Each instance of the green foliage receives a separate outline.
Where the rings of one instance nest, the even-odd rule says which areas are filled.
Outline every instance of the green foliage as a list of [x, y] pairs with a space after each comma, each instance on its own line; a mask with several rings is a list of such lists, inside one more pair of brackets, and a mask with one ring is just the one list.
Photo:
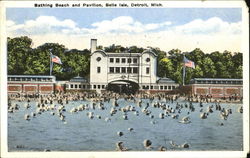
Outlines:
[[7, 54], [8, 61], [8, 72], [9, 74], [13, 74], [20, 75], [24, 73], [27, 65], [25, 65], [27, 58], [31, 53], [32, 55], [32, 50], [31, 46], [32, 44], [32, 40], [26, 36], [22, 36], [24, 37], [14, 38], [12, 39], [8, 38], [7, 41], [7, 47], [8, 55]]
[[89, 58], [90, 52], [86, 49], [82, 51], [75, 49], [69, 51], [62, 45], [55, 43], [46, 43], [38, 47], [33, 49], [31, 48], [32, 40], [27, 37], [20, 37], [16, 38], [8, 38], [8, 74], [17, 75], [49, 75], [50, 69], [50, 49], [52, 54], [58, 56], [61, 60], [63, 64], [62, 65], [54, 63], [53, 70], [53, 74], [60, 80], [68, 80], [77, 75], [84, 76], [88, 76], [89, 72], [89, 62], [90, 62]]
[[215, 68], [214, 63], [211, 59], [212, 58], [206, 57], [202, 60], [202, 67], [204, 76], [206, 76], [208, 78], [214, 78], [216, 76], [216, 72]]
[[[107, 52], [111, 52], [115, 53], [126, 52], [130, 49], [129, 48], [121, 47], [123, 46], [112, 44], [114, 45], [112, 45], [108, 47], [104, 47], [104, 51]], [[97, 49], [103, 49], [103, 46], [98, 46]]]
[[[222, 53], [218, 52], [213, 52], [210, 54], [206, 54], [202, 52], [199, 48], [197, 48], [192, 51], [188, 53], [183, 53], [182, 54], [180, 50], [177, 50], [173, 49], [167, 53], [171, 56], [167, 57], [170, 59], [173, 66], [173, 73], [166, 76], [171, 78], [180, 84], [182, 84], [182, 77], [183, 71], [182, 67], [183, 59], [184, 54], [187, 58], [195, 63], [195, 69], [190, 68], [186, 67], [185, 82], [186, 84], [189, 83], [192, 78], [242, 78], [242, 68], [243, 64], [242, 59], [242, 53], [235, 53], [233, 56], [231, 52], [226, 51]], [[166, 69], [162, 71], [166, 72]]]
[[[63, 64], [61, 65], [54, 63], [53, 73], [57, 78], [59, 80], [68, 80], [78, 75], [88, 78], [90, 69], [90, 51], [86, 49], [82, 50], [73, 49], [69, 50], [63, 45], [56, 43], [46, 43], [36, 48], [32, 48], [32, 40], [26, 36], [7, 39], [8, 61], [8, 74], [15, 75], [49, 75], [50, 67], [50, 49], [52, 53], [60, 58]], [[184, 55], [195, 63], [195, 69], [186, 67], [185, 83], [188, 83], [193, 78], [242, 78], [243, 64], [243, 58], [242, 53], [237, 52], [233, 54], [233, 53], [226, 51], [222, 53], [217, 51], [209, 54], [206, 54], [197, 48], [190, 52], [184, 53], [178, 49], [173, 49], [166, 53], [158, 48], [155, 48], [149, 47], [157, 56], [157, 75], [160, 77], [167, 77], [176, 81], [177, 83], [182, 84], [183, 66], [183, 59]], [[135, 53], [141, 53], [146, 49], [133, 46], [129, 47], [129, 48], [114, 44], [108, 47], [98, 46], [98, 49], [103, 49], [107, 52], [111, 52], [122, 53], [126, 52]]]
[[173, 74], [173, 65], [170, 59], [166, 58], [162, 58], [159, 62], [159, 68], [160, 66], [159, 71], [159, 73], [160, 75], [165, 77], [170, 76]]

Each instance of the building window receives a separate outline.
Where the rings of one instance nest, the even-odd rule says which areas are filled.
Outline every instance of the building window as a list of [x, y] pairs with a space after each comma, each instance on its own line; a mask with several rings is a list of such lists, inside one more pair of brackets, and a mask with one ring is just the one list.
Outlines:
[[138, 68], [137, 67], [133, 67], [133, 73], [138, 73]]
[[175, 89], [175, 86], [172, 86], [172, 89]]
[[146, 89], [146, 86], [143, 85], [142, 88], [145, 89]]
[[82, 86], [84, 90], [86, 87], [85, 85]]
[[153, 86], [150, 86], [150, 89], [153, 89]]
[[167, 90], [168, 89], [167, 86], [164, 86], [164, 89]]
[[105, 85], [102, 85], [102, 89], [106, 88], [105, 87]]
[[73, 84], [71, 84], [70, 87], [73, 88]]
[[126, 73], [126, 68], [124, 67], [121, 68], [122, 73]]
[[78, 87], [77, 83], [76, 85], [75, 83], [75, 89], [79, 88]]
[[124, 58], [122, 58], [122, 63], [125, 63], [126, 61], [126, 59]]
[[150, 58], [146, 58], [146, 62], [149, 62], [150, 60]]
[[131, 63], [131, 58], [128, 58], [128, 61], [126, 62]]
[[168, 86], [168, 89], [171, 90], [171, 86]]
[[80, 90], [82, 87], [82, 85], [79, 85]]
[[100, 89], [100, 87], [102, 86], [98, 85], [98, 89]]
[[116, 58], [116, 63], [120, 63], [120, 58]]
[[120, 67], [116, 67], [116, 73], [120, 73]]
[[131, 73], [131, 67], [127, 67], [127, 73]]
[[154, 89], [159, 89], [159, 86], [154, 86]]
[[97, 57], [96, 59], [98, 62], [101, 61], [101, 57]]
[[93, 88], [96, 89], [96, 85], [93, 85]]
[[114, 73], [114, 67], [110, 67], [109, 70], [110, 73]]
[[113, 63], [114, 62], [114, 58], [110, 58], [110, 63]]
[[150, 68], [148, 66], [146, 69], [146, 74], [149, 74]]
[[101, 67], [97, 67], [97, 73], [100, 73], [101, 71]]
[[137, 63], [137, 58], [133, 58], [133, 63]]

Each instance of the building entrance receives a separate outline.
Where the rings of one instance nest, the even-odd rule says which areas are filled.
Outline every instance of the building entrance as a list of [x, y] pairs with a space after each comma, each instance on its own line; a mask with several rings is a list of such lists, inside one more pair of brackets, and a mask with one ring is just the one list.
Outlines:
[[107, 89], [107, 90], [122, 94], [122, 93], [129, 94], [135, 94], [139, 89], [139, 85], [137, 83], [130, 81], [120, 80], [118, 81], [114, 81], [109, 83]]

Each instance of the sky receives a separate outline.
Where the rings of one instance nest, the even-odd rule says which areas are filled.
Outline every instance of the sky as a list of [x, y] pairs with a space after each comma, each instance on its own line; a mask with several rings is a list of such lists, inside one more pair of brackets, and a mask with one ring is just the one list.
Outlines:
[[199, 48], [206, 53], [210, 53], [214, 51], [218, 51], [222, 52], [226, 50], [233, 52], [241, 52], [242, 17], [240, 8], [76, 8], [6, 8], [6, 26], [8, 37], [29, 36], [33, 41], [33, 48], [46, 43], [53, 42], [65, 45], [69, 49], [90, 49], [90, 38], [96, 38], [98, 45], [109, 46], [113, 44], [125, 46], [129, 47], [134, 45], [145, 48], [148, 46], [161, 48], [161, 50], [168, 51], [172, 49], [179, 49], [184, 52]]

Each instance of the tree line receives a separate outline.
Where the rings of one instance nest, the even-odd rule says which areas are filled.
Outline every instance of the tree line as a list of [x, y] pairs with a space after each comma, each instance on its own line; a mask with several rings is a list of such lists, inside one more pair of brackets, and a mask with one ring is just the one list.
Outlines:
[[[8, 64], [8, 75], [49, 75], [50, 67], [50, 49], [52, 54], [58, 56], [62, 61], [63, 65], [54, 64], [53, 73], [56, 76], [57, 80], [68, 80], [78, 75], [87, 78], [89, 77], [90, 65], [90, 50], [86, 49], [82, 50], [74, 49], [69, 50], [63, 45], [56, 43], [46, 43], [36, 48], [32, 48], [32, 39], [26, 36], [11, 38], [7, 38]], [[243, 64], [242, 53], [225, 51], [222, 53], [217, 51], [209, 53], [204, 53], [201, 49], [197, 48], [190, 52], [183, 52], [178, 49], [173, 49], [168, 52], [163, 51], [158, 48], [149, 47], [153, 52], [158, 55], [157, 60], [158, 61], [157, 68], [157, 75], [160, 77], [167, 77], [172, 79], [182, 85], [183, 63], [183, 56], [184, 56], [195, 63], [195, 69], [190, 68], [186, 68], [186, 72], [185, 83], [189, 83], [192, 78], [242, 78], [242, 68]], [[135, 46], [125, 47], [114, 44], [108, 47], [98, 46], [99, 49], [102, 49], [107, 52], [114, 52], [121, 53], [126, 52], [137, 53], [141, 53], [146, 49]]]

